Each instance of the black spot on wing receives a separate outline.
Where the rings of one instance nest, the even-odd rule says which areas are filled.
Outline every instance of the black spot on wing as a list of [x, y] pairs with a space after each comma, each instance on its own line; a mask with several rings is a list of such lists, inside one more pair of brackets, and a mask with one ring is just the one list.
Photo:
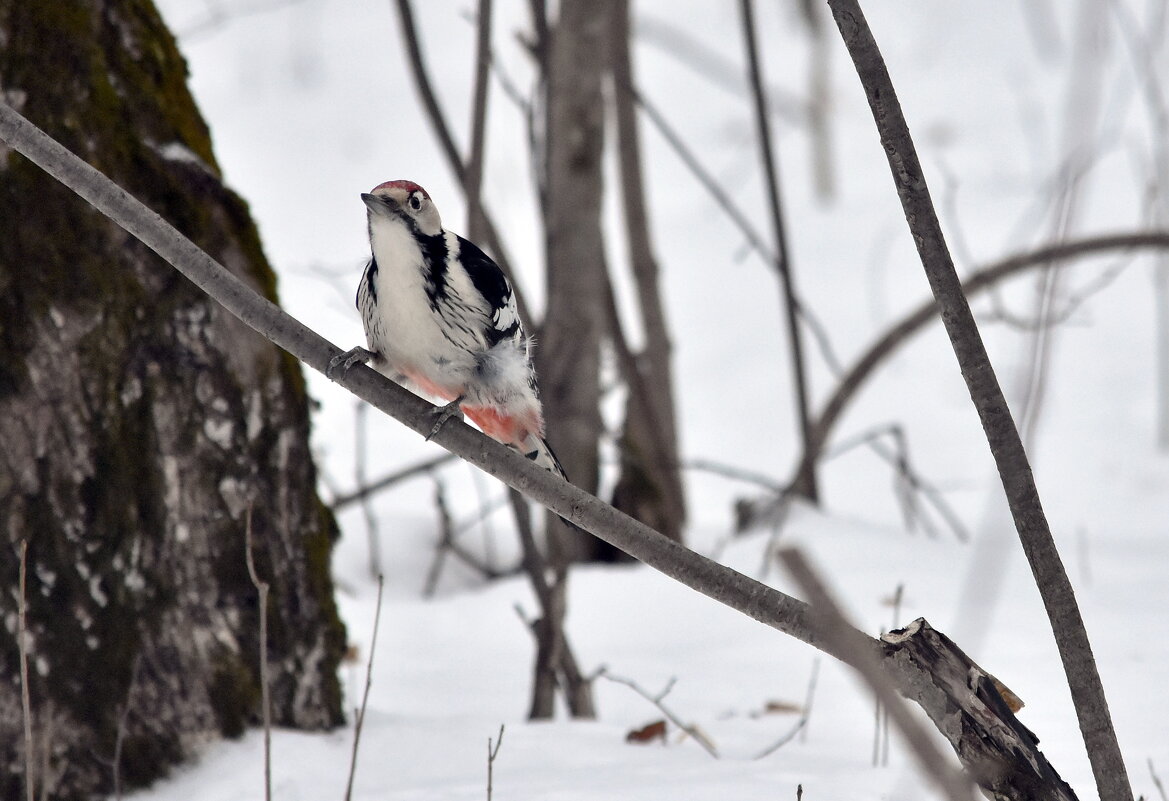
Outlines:
[[[488, 333], [488, 344], [493, 345], [503, 340], [514, 336], [519, 330], [519, 318], [514, 312], [514, 303], [513, 290], [499, 266], [476, 245], [459, 235], [460, 258], [476, 289], [485, 299], [492, 311], [492, 320], [495, 325]], [[502, 321], [503, 327], [498, 327]], [[510, 313], [502, 314], [505, 310]]]

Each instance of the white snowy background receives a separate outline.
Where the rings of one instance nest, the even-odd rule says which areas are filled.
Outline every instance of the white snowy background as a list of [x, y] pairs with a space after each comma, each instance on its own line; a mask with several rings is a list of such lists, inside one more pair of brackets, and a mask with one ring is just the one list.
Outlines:
[[[627, 745], [624, 733], [661, 715], [624, 685], [597, 681], [598, 722], [526, 723], [533, 643], [513, 608], [537, 609], [522, 578], [485, 583], [448, 563], [432, 600], [420, 597], [438, 531], [433, 480], [423, 476], [377, 497], [373, 507], [386, 586], [354, 796], [372, 799], [485, 799], [487, 739], [507, 727], [494, 769], [495, 799], [793, 799], [800, 783], [806, 799], [905, 799], [933, 797], [895, 734], [887, 767], [873, 767], [874, 712], [871, 700], [842, 665], [639, 566], [583, 568], [572, 573], [567, 629], [586, 673], [604, 665], [655, 693], [676, 677], [666, 703], [718, 746], [717, 760], [672, 729], [668, 744]], [[1154, 180], [1166, 78], [1166, 9], [1160, 0], [884, 2], [863, 4], [900, 96], [959, 267], [964, 271], [1056, 238], [1141, 228], [1167, 188]], [[466, 211], [414, 94], [389, 0], [163, 0], [161, 6], [185, 53], [227, 182], [249, 201], [289, 311], [344, 349], [363, 341], [352, 297], [367, 251], [360, 193], [387, 179], [411, 178], [429, 189], [450, 228], [463, 231]], [[830, 461], [822, 470], [824, 509], [797, 509], [781, 537], [807, 549], [858, 625], [873, 633], [924, 615], [1025, 700], [1021, 718], [1080, 798], [1094, 798], [1094, 787], [1054, 644], [968, 397], [940, 326], [932, 325], [879, 372], [835, 432], [837, 442], [890, 422], [903, 425], [915, 468], [942, 489], [971, 531], [972, 542], [905, 529], [889, 466], [862, 447]], [[1154, 260], [1113, 255], [1064, 272], [1066, 294], [1087, 294], [1101, 277], [1117, 272], [1055, 328], [1046, 390], [1031, 449], [1036, 479], [1088, 626], [1136, 794], [1157, 798], [1151, 767], [1169, 781], [1169, 459], [1155, 447]], [[643, 119], [647, 190], [675, 353], [683, 454], [787, 479], [798, 454], [776, 279]], [[859, 83], [831, 28], [831, 144], [837, 196], [823, 203], [813, 194], [809, 133], [785, 97], [806, 97], [808, 44], [795, 2], [757, 3], [796, 282], [804, 302], [823, 321], [844, 364], [928, 294]], [[640, 85], [763, 232], [768, 230], [735, 5], [729, 2], [647, 0], [636, 5], [636, 71]], [[537, 314], [542, 307], [540, 231], [521, 115], [493, 80], [484, 194]], [[473, 1], [415, 3], [430, 69], [460, 143], [466, 143], [474, 52]], [[262, 736], [256, 733], [209, 746], [198, 762], [135, 798], [168, 801], [255, 799], [263, 795]], [[353, 733], [351, 727], [324, 734], [274, 732], [274, 797], [290, 801], [343, 796]], [[344, 534], [334, 559], [339, 601], [358, 660], [342, 672], [350, 708], [359, 703], [375, 608], [364, 513], [354, 508], [339, 517]], [[731, 540], [732, 502], [753, 488], [718, 476], [690, 471], [688, 544], [760, 578], [767, 532]], [[355, 486], [355, 399], [310, 370], [310, 391], [319, 404], [313, 435], [326, 496]], [[366, 471], [374, 478], [441, 452], [377, 413], [368, 415]], [[1028, 334], [993, 320], [995, 304], [976, 301], [993, 361], [1012, 400], [1025, 389]], [[493, 39], [500, 70], [526, 94], [534, 73], [516, 37], [527, 30], [526, 2], [498, 2]], [[470, 520], [502, 490], [463, 465], [441, 471], [457, 521]], [[466, 543], [506, 565], [515, 555], [506, 512], [467, 532]], [[764, 759], [753, 759], [794, 725], [796, 714], [759, 714], [769, 702], [802, 703], [819, 660], [811, 721], [799, 736]], [[1033, 285], [1026, 279], [998, 294], [1004, 305], [1026, 318], [1032, 309]], [[606, 222], [615, 270], [625, 263], [618, 204], [611, 199]], [[811, 356], [816, 407], [834, 387], [829, 367]], [[680, 37], [700, 43], [705, 67], [694, 68], [670, 44]], [[905, 592], [897, 621], [888, 600], [900, 584]], [[765, 579], [790, 592], [782, 571], [772, 565]]]

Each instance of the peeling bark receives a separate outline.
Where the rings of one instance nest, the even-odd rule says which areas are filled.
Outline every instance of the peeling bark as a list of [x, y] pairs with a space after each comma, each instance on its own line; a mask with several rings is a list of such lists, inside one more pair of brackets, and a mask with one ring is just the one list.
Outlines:
[[1075, 801], [1076, 797], [1038, 748], [1039, 739], [1016, 719], [1006, 698], [1014, 699], [1013, 694], [976, 664], [949, 638], [920, 618], [905, 628], [882, 636], [885, 666], [898, 677], [898, 686], [902, 693], [918, 702], [956, 752], [965, 769], [991, 798], [1024, 801]]

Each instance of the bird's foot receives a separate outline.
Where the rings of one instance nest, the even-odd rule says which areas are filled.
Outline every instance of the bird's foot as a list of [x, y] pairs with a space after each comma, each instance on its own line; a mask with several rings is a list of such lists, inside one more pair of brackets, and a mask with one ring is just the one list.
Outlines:
[[326, 377], [333, 381], [336, 374], [344, 375], [357, 363], [367, 363], [375, 358], [377, 354], [362, 347], [358, 346], [338, 355], [331, 359], [325, 371]]
[[463, 415], [460, 406], [465, 396], [460, 396], [443, 406], [437, 407], [433, 413], [437, 419], [430, 431], [426, 436], [424, 440], [428, 441], [434, 437], [448, 420], [453, 417], [457, 417], [462, 421]]

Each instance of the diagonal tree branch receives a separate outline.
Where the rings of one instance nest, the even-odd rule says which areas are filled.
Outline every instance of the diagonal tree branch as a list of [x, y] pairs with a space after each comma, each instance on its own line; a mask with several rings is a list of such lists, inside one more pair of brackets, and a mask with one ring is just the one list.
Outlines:
[[828, 0], [869, 102], [903, 209], [925, 271], [998, 470], [1019, 537], [1044, 603], [1060, 654], [1101, 801], [1131, 801], [1132, 792], [1087, 633], [1073, 591], [1044, 514], [1025, 449], [983, 343], [945, 241], [918, 157], [885, 63], [857, 0]]
[[[1067, 799], [1058, 793], [1013, 792], [1013, 777], [1032, 778], [1021, 786], [1034, 787], [1035, 761], [1054, 774], [1038, 750], [1021, 755], [1010, 749], [995, 749], [989, 768], [984, 748], [972, 757], [967, 744], [998, 743], [998, 716], [987, 724], [953, 704], [966, 702], [966, 697], [940, 701], [932, 688], [930, 668], [911, 662], [896, 662], [896, 650], [854, 629], [838, 629], [832, 642], [821, 641], [814, 630], [808, 604], [706, 558], [669, 539], [460, 422], [451, 419], [433, 438], [438, 444], [544, 506], [673, 579], [768, 626], [811, 645], [847, 663], [854, 665], [857, 653], [877, 654], [896, 678], [899, 691], [925, 709], [936, 722], [961, 718], [975, 733], [972, 740], [956, 739], [951, 729], [942, 730], [974, 777], [996, 777], [982, 785], [1004, 799]], [[5, 104], [0, 101], [0, 138], [149, 247], [241, 321], [322, 374], [341, 350], [256, 293], [156, 214]], [[432, 431], [435, 407], [362, 364], [336, 379], [339, 384], [424, 437]], [[1006, 722], [1018, 726], [1012, 715]]]

